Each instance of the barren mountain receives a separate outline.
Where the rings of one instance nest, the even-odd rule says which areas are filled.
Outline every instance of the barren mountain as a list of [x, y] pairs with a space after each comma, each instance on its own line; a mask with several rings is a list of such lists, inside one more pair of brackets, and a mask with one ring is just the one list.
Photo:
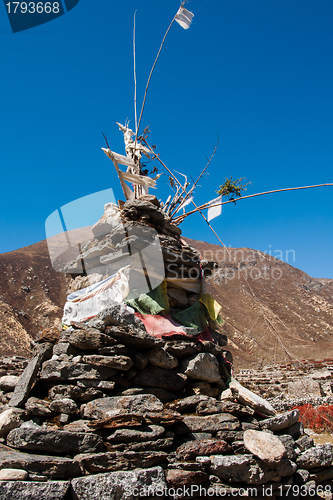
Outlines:
[[[229, 337], [229, 348], [233, 354], [236, 367], [269, 364], [291, 359], [314, 359], [333, 358], [333, 280], [313, 279], [305, 273], [275, 258], [261, 252], [245, 248], [237, 249], [224, 249], [220, 246], [187, 239], [189, 243], [198, 249], [205, 259], [218, 261], [219, 267], [207, 283], [207, 290], [222, 306], [222, 315], [225, 321], [222, 329]], [[45, 240], [33, 245], [0, 255], [0, 346], [2, 355], [29, 355], [29, 342], [43, 328], [60, 325], [69, 279], [63, 274], [54, 270], [51, 265]]]

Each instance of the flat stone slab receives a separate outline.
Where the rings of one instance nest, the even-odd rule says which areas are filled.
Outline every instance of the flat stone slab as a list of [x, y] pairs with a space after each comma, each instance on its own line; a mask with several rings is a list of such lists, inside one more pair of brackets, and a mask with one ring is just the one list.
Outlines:
[[240, 424], [237, 418], [229, 414], [225, 413], [226, 414], [221, 414], [205, 416], [185, 416], [182, 422], [178, 424], [175, 428], [175, 433], [181, 434], [185, 434], [191, 432], [216, 432], [224, 430], [240, 430]]
[[134, 495], [136, 489], [142, 492], [141, 498], [148, 497], [148, 493], [145, 496], [144, 492], [149, 490], [154, 493], [149, 495], [158, 498], [158, 491], [160, 498], [164, 498], [163, 492], [167, 486], [163, 469], [160, 467], [155, 467], [144, 470], [122, 471], [105, 474], [100, 474], [72, 480], [72, 486], [77, 500], [109, 500], [122, 499], [133, 500], [138, 498], [138, 495]]
[[203, 439], [198, 439], [200, 440], [190, 441], [185, 443], [178, 447], [176, 451], [177, 456], [177, 460], [181, 460], [186, 461], [191, 460], [195, 460], [197, 456], [205, 456], [225, 454], [232, 452], [231, 448], [225, 441], [221, 440]]
[[157, 347], [151, 350], [146, 353], [146, 355], [151, 365], [156, 366], [160, 368], [167, 369], [172, 369], [178, 366], [178, 362], [177, 358], [172, 355], [162, 348]]
[[244, 387], [237, 381], [233, 379], [229, 386], [235, 398], [241, 403], [253, 409], [257, 412], [262, 415], [269, 416], [275, 416], [276, 412], [272, 405], [267, 401]]
[[42, 380], [58, 381], [56, 380], [76, 380], [81, 379], [104, 380], [109, 378], [117, 373], [114, 369], [103, 366], [95, 366], [85, 363], [77, 363], [53, 360], [52, 359], [43, 363], [42, 370], [40, 376]]
[[128, 356], [118, 355], [110, 355], [112, 356], [104, 355], [100, 355], [92, 354], [83, 356], [83, 363], [90, 364], [96, 366], [102, 366], [122, 371], [126, 371], [130, 369], [134, 364], [132, 360]]
[[113, 433], [106, 438], [107, 441], [111, 443], [118, 443], [116, 442], [124, 443], [148, 441], [160, 438], [163, 435], [165, 431], [164, 427], [156, 425], [149, 426], [141, 426], [137, 428], [133, 429], [118, 429]]
[[74, 457], [74, 462], [78, 463], [82, 471], [89, 474], [97, 474], [103, 472], [123, 471], [126, 470], [140, 468], [149, 468], [157, 466], [166, 461], [168, 454], [162, 451], [128, 452], [123, 452], [117, 451], [115, 452], [111, 452], [92, 454], [81, 454]]
[[97, 452], [103, 450], [103, 442], [101, 437], [95, 434], [89, 433], [79, 433], [44, 429], [38, 426], [25, 427], [26, 423], [19, 428], [12, 430], [7, 437], [7, 444], [11, 447], [26, 450], [46, 452], [56, 452], [64, 455], [69, 454], [88, 453]]
[[153, 395], [146, 395], [140, 394], [138, 395], [103, 398], [92, 401], [87, 404], [84, 410], [83, 418], [95, 419], [102, 420], [111, 418], [115, 416], [135, 414], [136, 415], [144, 415], [146, 412], [163, 411], [163, 405], [157, 397]]
[[64, 343], [68, 343], [73, 346], [81, 350], [94, 350], [105, 347], [109, 346], [113, 346], [115, 344], [115, 340], [107, 335], [101, 333], [96, 329], [91, 328], [84, 330], [74, 330], [67, 332], [63, 332], [60, 337], [60, 342]]
[[23, 407], [29, 396], [30, 391], [36, 378], [38, 372], [40, 368], [45, 355], [44, 353], [40, 353], [32, 359], [28, 364], [21, 375], [18, 381], [13, 394], [8, 404], [9, 406], [14, 407]]
[[270, 464], [266, 464], [262, 461], [254, 458], [252, 454], [242, 454], [244, 455], [228, 456], [215, 455], [210, 457], [211, 463], [209, 467], [209, 471], [223, 480], [228, 480], [232, 482], [243, 482], [249, 484], [263, 484], [269, 482], [269, 481], [280, 482], [282, 477], [289, 476], [295, 472], [297, 468], [296, 464], [287, 459], [283, 459], [274, 467]]
[[287, 452], [286, 448], [278, 437], [270, 433], [262, 431], [258, 431], [249, 429], [245, 431], [243, 436], [244, 446], [248, 451], [256, 456], [262, 460], [266, 462], [273, 463], [278, 462], [285, 456]]
[[22, 481], [0, 481], [0, 500], [36, 500], [34, 499], [43, 500], [64, 500], [65, 496], [70, 486], [70, 481], [54, 481], [44, 482]]
[[213, 398], [208, 398], [200, 402], [196, 408], [195, 412], [201, 415], [207, 415], [219, 413], [229, 413], [236, 416], [243, 417], [251, 416], [255, 413], [253, 409], [242, 404], [237, 403], [229, 401], [218, 401]]
[[[51, 478], [56, 478], [61, 479], [69, 477], [76, 477], [82, 475], [81, 470], [78, 463], [69, 458], [53, 456], [30, 454], [18, 451], [1, 444], [0, 445], [0, 468], [15, 468], [25, 470], [32, 474], [41, 474]], [[14, 500], [19, 500], [19, 496]], [[39, 499], [38, 494], [37, 497]]]
[[297, 463], [298, 467], [306, 470], [311, 469], [317, 467], [328, 467], [332, 465], [333, 457], [332, 445], [328, 444], [324, 444], [322, 445], [318, 445], [305, 451], [306, 452], [301, 453], [297, 459]]
[[282, 430], [289, 427], [298, 422], [299, 416], [299, 409], [295, 409], [284, 413], [276, 415], [276, 416], [269, 419], [262, 420], [259, 424], [261, 429], [268, 429], [272, 431], [277, 431]]

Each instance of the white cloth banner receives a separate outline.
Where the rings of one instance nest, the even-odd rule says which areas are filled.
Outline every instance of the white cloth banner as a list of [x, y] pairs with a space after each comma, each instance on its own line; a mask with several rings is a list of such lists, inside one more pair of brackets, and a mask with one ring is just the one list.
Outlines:
[[182, 7], [180, 7], [175, 17], [175, 20], [182, 28], [187, 29], [189, 28], [193, 17], [194, 17], [194, 14], [186, 9]]
[[62, 321], [64, 325], [70, 326], [71, 321], [83, 322], [88, 320], [95, 316], [112, 301], [122, 303], [124, 299], [129, 293], [129, 286], [127, 272], [128, 266], [121, 269], [113, 275], [102, 281], [78, 291], [72, 293], [67, 297], [67, 301], [64, 307], [64, 311]]
[[222, 205], [214, 206], [211, 205], [216, 205], [222, 202], [222, 195], [214, 199], [209, 202], [207, 218], [208, 220], [209, 221], [222, 214]]

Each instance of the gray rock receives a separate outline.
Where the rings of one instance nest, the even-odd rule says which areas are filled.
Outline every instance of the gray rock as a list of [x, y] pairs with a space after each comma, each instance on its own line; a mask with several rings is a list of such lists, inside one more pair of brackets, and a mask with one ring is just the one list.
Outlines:
[[304, 469], [299, 469], [294, 473], [293, 478], [294, 484], [305, 484], [308, 480], [310, 476], [310, 472]]
[[27, 481], [0, 481], [0, 500], [36, 500], [34, 499], [43, 500], [64, 500], [70, 485], [70, 481], [51, 481], [46, 483]]
[[195, 396], [191, 396], [178, 400], [175, 402], [168, 405], [168, 408], [178, 411], [181, 413], [192, 413], [190, 412], [196, 413], [196, 408], [201, 402], [210, 401], [210, 397], [203, 395], [193, 395]]
[[134, 363], [134, 366], [140, 370], [142, 370], [147, 366], [148, 362], [148, 361], [147, 357], [138, 351], [131, 351], [133, 350], [129, 351], [129, 355]]
[[89, 402], [84, 409], [83, 414], [85, 418], [102, 420], [111, 418], [120, 415], [128, 415], [132, 414], [137, 415], [144, 415], [146, 412], [163, 411], [163, 405], [154, 395], [137, 395], [135, 396], [122, 396], [105, 398]]
[[[101, 310], [96, 317], [96, 319], [103, 321], [106, 327], [113, 326], [124, 325], [125, 327], [129, 325], [133, 325], [137, 328], [144, 328], [142, 322], [136, 317], [132, 308], [123, 303], [120, 304], [116, 302], [108, 301], [108, 306]], [[107, 262], [107, 258], [103, 257], [101, 260], [105, 265]]]
[[290, 427], [289, 427], [283, 430], [284, 434], [288, 434], [295, 440], [299, 439], [304, 433], [304, 427], [302, 422], [297, 422]]
[[51, 402], [50, 407], [51, 410], [56, 413], [63, 413], [68, 415], [76, 412], [78, 408], [76, 403], [71, 399], [67, 398], [62, 398], [64, 399], [57, 399]]
[[25, 404], [25, 408], [27, 412], [28, 415], [39, 416], [48, 416], [52, 415], [52, 411], [50, 409], [50, 404], [48, 401], [42, 400], [34, 397], [30, 397]]
[[63, 354], [76, 356], [78, 355], [79, 351], [68, 342], [58, 342], [60, 343], [54, 345], [53, 348], [53, 355], [57, 355], [59, 356]]
[[237, 381], [233, 379], [229, 386], [232, 391], [234, 397], [241, 403], [252, 408], [260, 414], [270, 416], [275, 416], [276, 412], [270, 403], [259, 396], [250, 391], [244, 387]]
[[325, 444], [321, 445], [318, 445], [305, 451], [298, 456], [297, 463], [298, 467], [306, 470], [311, 469], [315, 467], [327, 467], [332, 465], [333, 457], [332, 446], [329, 444]]
[[[0, 468], [18, 468], [23, 469], [29, 472], [29, 474], [42, 474], [48, 477], [61, 479], [71, 477], [76, 477], [81, 475], [81, 471], [78, 463], [74, 463], [72, 459], [68, 458], [54, 456], [40, 455], [21, 452], [0, 444]], [[19, 500], [17, 496], [15, 500]]]
[[223, 347], [218, 345], [211, 341], [203, 341], [202, 344], [202, 351], [205, 352], [212, 354], [215, 356], [222, 354], [223, 350]]
[[96, 350], [103, 347], [112, 346], [116, 343], [114, 339], [107, 335], [100, 333], [97, 329], [92, 328], [85, 330], [78, 330], [66, 331], [61, 334], [60, 338], [60, 342], [68, 343], [80, 350]]
[[195, 412], [201, 415], [206, 415], [220, 413], [229, 413], [236, 416], [243, 417], [251, 416], [254, 414], [254, 410], [246, 406], [236, 403], [228, 401], [218, 401], [213, 398], [208, 398], [208, 399], [201, 401], [198, 405]]
[[127, 389], [120, 394], [124, 396], [140, 394], [151, 394], [155, 396], [163, 403], [167, 403], [171, 401], [174, 401], [176, 398], [175, 394], [173, 394], [163, 389], [147, 387], [143, 388], [144, 387], [132, 387], [128, 389]]
[[176, 449], [176, 456], [177, 460], [181, 460], [186, 461], [195, 460], [197, 456], [221, 455], [230, 453], [232, 451], [230, 446], [226, 442], [221, 440], [205, 439], [190, 441], [184, 443]]
[[44, 429], [38, 426], [34, 427], [27, 427], [24, 425], [19, 428], [10, 431], [7, 437], [7, 444], [13, 448], [24, 450], [38, 451], [43, 452], [53, 452], [56, 450], [57, 453], [65, 454], [89, 453], [101, 451], [103, 448], [103, 442], [100, 436], [94, 434], [76, 433], [57, 430], [50, 430]]
[[181, 366], [182, 370], [189, 378], [197, 380], [201, 380], [210, 383], [219, 382], [221, 379], [218, 362], [216, 358], [213, 354], [207, 353], [199, 353], [198, 355], [191, 359], [184, 361]]
[[263, 484], [272, 481], [277, 482], [281, 481], [281, 478], [293, 474], [297, 468], [296, 464], [288, 460], [284, 459], [277, 463], [276, 467], [272, 467], [272, 464], [266, 464], [260, 460], [253, 457], [253, 455], [245, 455], [229, 456], [214, 455], [210, 457], [211, 463], [209, 467], [209, 471], [223, 480], [227, 480], [233, 482], [240, 482], [250, 484]]
[[163, 435], [165, 431], [164, 427], [156, 425], [149, 425], [151, 426], [144, 425], [146, 426], [141, 426], [134, 429], [118, 429], [110, 435], [108, 436], [106, 440], [111, 443], [121, 442], [125, 443], [132, 442], [137, 442], [154, 440], [159, 438]]
[[162, 348], [157, 347], [154, 349], [146, 352], [146, 355], [151, 365], [161, 368], [166, 369], [172, 369], [178, 366], [178, 362], [177, 358], [173, 356]]
[[105, 355], [109, 356], [116, 355], [127, 355], [128, 353], [128, 351], [125, 345], [120, 344], [109, 347], [105, 347], [98, 350], [98, 353], [101, 355]]
[[227, 441], [228, 443], [232, 443], [234, 441], [242, 441], [243, 439], [243, 432], [241, 431], [230, 431], [226, 430], [224, 431], [220, 431], [215, 435], [216, 439], [221, 439]]
[[93, 454], [85, 454], [77, 455], [74, 459], [75, 462], [79, 463], [81, 470], [85, 472], [85, 474], [96, 474], [100, 472], [106, 472], [121, 471], [139, 468], [148, 468], [157, 466], [165, 462], [168, 455], [162, 451], [138, 452], [134, 452], [112, 452]]
[[19, 376], [10, 375], [7, 375], [0, 377], [0, 390], [4, 391], [5, 392], [9, 392], [14, 391], [16, 385], [17, 385], [19, 378]]
[[28, 473], [28, 472], [22, 469], [13, 469], [5, 468], [0, 470], [0, 481], [23, 481], [27, 479], [29, 474]]
[[272, 463], [277, 463], [286, 455], [287, 451], [285, 447], [278, 437], [270, 433], [262, 431], [250, 430], [246, 430], [243, 436], [244, 446], [248, 451], [256, 456], [265, 462]]
[[89, 364], [68, 362], [63, 361], [59, 362], [55, 360], [51, 360], [44, 362], [40, 376], [41, 380], [48, 380], [52, 381], [63, 380], [91, 379], [95, 380], [102, 379], [106, 379], [116, 374], [114, 369], [105, 367], [93, 366]]
[[153, 451], [166, 450], [170, 448], [173, 444], [173, 437], [165, 437], [167, 438], [157, 439], [153, 441], [132, 442], [126, 443], [115, 443], [107, 444], [108, 451], [112, 452], [115, 451], [123, 451], [127, 452], [131, 451], [136, 452]]
[[0, 437], [4, 437], [5, 436], [13, 429], [20, 426], [22, 422], [19, 413], [13, 408], [9, 408], [1, 413], [0, 416]]
[[[82, 397], [83, 393], [84, 392], [82, 388], [75, 385], [55, 385], [49, 390], [48, 395], [48, 396], [51, 401], [59, 399], [67, 398], [74, 399], [79, 399]], [[91, 381], [97, 383], [100, 381]]]
[[106, 474], [100, 474], [72, 480], [72, 487], [76, 496], [77, 500], [112, 500], [125, 498], [128, 500], [133, 500], [138, 497], [133, 495], [133, 490], [149, 489], [153, 492], [161, 492], [158, 497], [165, 498], [163, 493], [167, 485], [165, 479], [164, 472], [161, 467], [150, 468], [152, 469], [114, 472]]
[[106, 380], [88, 380], [82, 379], [77, 381], [77, 386], [81, 388], [95, 388], [103, 390], [113, 390], [115, 385], [115, 382]]
[[200, 343], [189, 342], [178, 340], [180, 341], [166, 341], [164, 349], [172, 355], [178, 358], [189, 357], [201, 351], [201, 347]]
[[296, 461], [297, 455], [295, 448], [295, 443], [293, 439], [290, 435], [278, 435], [279, 440], [282, 442], [285, 447], [287, 451], [287, 453], [285, 457], [294, 462]]
[[295, 444], [301, 452], [303, 452], [310, 448], [312, 448], [314, 445], [314, 440], [308, 436], [306, 435], [304, 435], [295, 442]]
[[144, 350], [151, 349], [157, 346], [162, 346], [163, 348], [164, 342], [160, 338], [154, 337], [150, 335], [144, 330], [135, 329], [126, 331], [119, 329], [111, 328], [107, 328], [105, 332], [109, 332], [112, 336], [123, 344], [133, 349], [137, 349], [139, 351]]
[[23, 407], [29, 396], [30, 391], [35, 381], [38, 372], [47, 354], [47, 347], [45, 347], [45, 351], [41, 350], [28, 364], [21, 375], [18, 381], [13, 394], [9, 403], [9, 406], [14, 407]]
[[93, 432], [93, 429], [89, 426], [90, 420], [83, 420], [79, 419], [67, 424], [63, 425], [63, 430], [69, 432], [81, 433], [88, 432]]
[[229, 414], [217, 414], [219, 415], [199, 416], [185, 416], [182, 422], [176, 425], [174, 432], [179, 434], [183, 434], [193, 432], [212, 432], [212, 433], [224, 430], [236, 430], [240, 429], [240, 424], [237, 418]]
[[83, 362], [94, 366], [105, 367], [111, 368], [122, 371], [127, 371], [134, 365], [133, 361], [129, 357], [120, 355], [107, 356], [99, 355], [84, 355], [83, 358]]
[[187, 379], [186, 375], [177, 373], [172, 370], [167, 370], [153, 366], [148, 366], [138, 374], [133, 380], [133, 384], [136, 385], [146, 387], [155, 387], [164, 389], [170, 391], [174, 391], [181, 390], [185, 384]]
[[260, 423], [260, 429], [268, 429], [272, 431], [279, 431], [291, 426], [297, 422], [299, 418], [299, 409], [295, 409], [284, 413], [276, 415], [276, 416], [269, 419], [262, 420]]

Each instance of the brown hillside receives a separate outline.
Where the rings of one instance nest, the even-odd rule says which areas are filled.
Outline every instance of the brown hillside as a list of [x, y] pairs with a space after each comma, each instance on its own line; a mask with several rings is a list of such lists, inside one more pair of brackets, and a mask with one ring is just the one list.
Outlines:
[[323, 279], [314, 279], [298, 269], [262, 252], [245, 248], [224, 250], [221, 246], [187, 239], [187, 241], [198, 249], [205, 258], [217, 260], [219, 267], [215, 276], [208, 281], [208, 290], [223, 307], [222, 314], [225, 321], [223, 328], [229, 339], [229, 347], [235, 357], [235, 366], [242, 367], [260, 364], [266, 365], [290, 359], [320, 359], [333, 357], [333, 280]]
[[[214, 276], [208, 280], [207, 289], [223, 307], [222, 313], [225, 323], [222, 328], [229, 338], [229, 348], [233, 353], [236, 367], [245, 367], [260, 363], [267, 365], [288, 359], [314, 359], [333, 358], [333, 280], [313, 279], [305, 273], [275, 258], [261, 252], [249, 249], [228, 249], [231, 256], [220, 246], [187, 239], [189, 243], [198, 249], [205, 258], [216, 260], [220, 265]], [[33, 245], [0, 255], [0, 346], [2, 355], [20, 354], [25, 355], [29, 353], [29, 339], [34, 337], [43, 328], [60, 324], [63, 306], [66, 299], [68, 278], [52, 268], [45, 240]]]

